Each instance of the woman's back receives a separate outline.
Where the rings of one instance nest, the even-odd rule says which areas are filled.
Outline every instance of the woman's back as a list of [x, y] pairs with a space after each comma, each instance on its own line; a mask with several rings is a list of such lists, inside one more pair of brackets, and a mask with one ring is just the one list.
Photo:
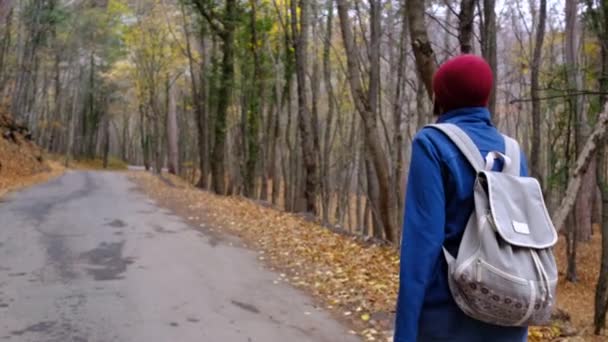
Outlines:
[[[441, 132], [432, 128], [425, 128], [417, 134], [412, 144], [412, 158], [409, 171], [401, 256], [401, 281], [397, 312], [395, 342], [414, 341], [464, 341], [468, 342], [485, 341], [526, 341], [527, 328], [511, 328], [495, 326], [471, 319], [462, 312], [454, 302], [447, 283], [447, 265], [442, 252], [442, 246], [456, 257], [465, 227], [473, 209], [473, 187], [475, 179], [475, 172], [459, 149]], [[475, 143], [483, 156], [492, 151], [504, 152], [505, 148], [503, 137], [491, 123], [490, 114], [485, 107], [468, 107], [452, 110], [443, 114], [438, 121], [455, 124], [465, 131]], [[521, 174], [527, 175], [525, 157], [521, 157]], [[500, 169], [501, 165], [497, 163], [495, 167]]]

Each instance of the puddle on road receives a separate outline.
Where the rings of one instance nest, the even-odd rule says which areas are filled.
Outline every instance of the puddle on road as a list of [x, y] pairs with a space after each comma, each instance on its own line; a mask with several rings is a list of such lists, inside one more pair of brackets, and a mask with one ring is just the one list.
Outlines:
[[128, 265], [134, 263], [133, 258], [127, 257], [123, 257], [124, 241], [120, 242], [110, 243], [103, 242], [94, 249], [81, 254], [81, 258], [85, 260], [89, 265], [94, 266], [86, 269], [87, 273], [92, 276], [97, 281], [119, 280], [124, 278], [123, 274], [126, 270]]
[[108, 226], [116, 228], [123, 228], [127, 226], [127, 224], [123, 221], [119, 219], [114, 219], [114, 220], [106, 224], [106, 226]]
[[241, 302], [234, 300], [232, 300], [231, 303], [236, 306], [246, 311], [248, 311], [252, 313], [259, 314], [260, 312], [260, 310], [256, 307], [253, 305]]
[[61, 279], [69, 281], [76, 278], [76, 272], [73, 270], [72, 257], [70, 250], [65, 244], [65, 242], [63, 238], [59, 236], [43, 236], [43, 241], [46, 246], [47, 258], [49, 264], [53, 265], [58, 273]]
[[159, 225], [155, 224], [154, 226], [153, 224], [154, 231], [158, 233], [165, 234], [173, 234], [178, 233], [175, 231], [166, 229], [163, 227]]
[[11, 332], [11, 335], [17, 336], [21, 336], [27, 333], [46, 333], [48, 332], [55, 326], [56, 322], [54, 321], [43, 321], [45, 322], [40, 322], [33, 325], [29, 326], [22, 330], [18, 330], [14, 331]]

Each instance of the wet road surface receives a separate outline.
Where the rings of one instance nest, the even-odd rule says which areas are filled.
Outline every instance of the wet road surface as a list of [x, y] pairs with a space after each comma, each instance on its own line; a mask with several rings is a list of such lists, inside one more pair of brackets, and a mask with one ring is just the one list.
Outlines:
[[315, 341], [326, 342], [359, 341], [327, 313], [316, 309], [311, 299], [304, 294], [282, 283], [276, 284], [277, 275], [264, 269], [257, 263], [255, 253], [223, 242], [196, 230], [137, 191], [125, 174], [115, 173], [70, 171], [61, 178], [0, 199], [0, 341], [65, 342], [207, 342], [292, 342]]

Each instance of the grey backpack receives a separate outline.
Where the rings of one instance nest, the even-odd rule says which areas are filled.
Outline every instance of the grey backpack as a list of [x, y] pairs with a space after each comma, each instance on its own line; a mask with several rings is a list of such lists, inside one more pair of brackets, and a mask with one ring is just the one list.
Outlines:
[[[474, 189], [474, 209], [467, 224], [458, 254], [455, 258], [444, 248], [444, 254], [448, 264], [448, 281], [455, 302], [468, 315], [475, 319], [500, 326], [520, 326], [548, 324], [555, 301], [558, 274], [552, 248], [557, 241], [557, 234], [545, 206], [539, 183], [533, 177], [520, 177], [520, 150], [516, 141], [504, 135], [506, 153], [490, 152], [484, 160], [479, 150], [465, 132], [453, 124], [429, 125], [441, 131], [448, 136], [464, 155], [477, 173]], [[504, 165], [502, 172], [491, 171], [495, 159], [501, 159]]]

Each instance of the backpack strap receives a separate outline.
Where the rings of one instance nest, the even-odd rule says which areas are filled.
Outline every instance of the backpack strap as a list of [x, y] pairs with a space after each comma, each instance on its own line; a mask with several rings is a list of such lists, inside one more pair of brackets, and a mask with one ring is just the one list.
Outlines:
[[426, 125], [429, 127], [437, 129], [444, 133], [460, 150], [475, 170], [477, 172], [484, 170], [486, 164], [478, 148], [468, 135], [460, 128], [454, 124], [446, 123], [439, 124]]
[[520, 147], [517, 141], [503, 134], [503, 136], [505, 143], [505, 155], [510, 158], [511, 162], [508, 169], [506, 169], [502, 172], [517, 176], [520, 176], [520, 162], [521, 156]]

